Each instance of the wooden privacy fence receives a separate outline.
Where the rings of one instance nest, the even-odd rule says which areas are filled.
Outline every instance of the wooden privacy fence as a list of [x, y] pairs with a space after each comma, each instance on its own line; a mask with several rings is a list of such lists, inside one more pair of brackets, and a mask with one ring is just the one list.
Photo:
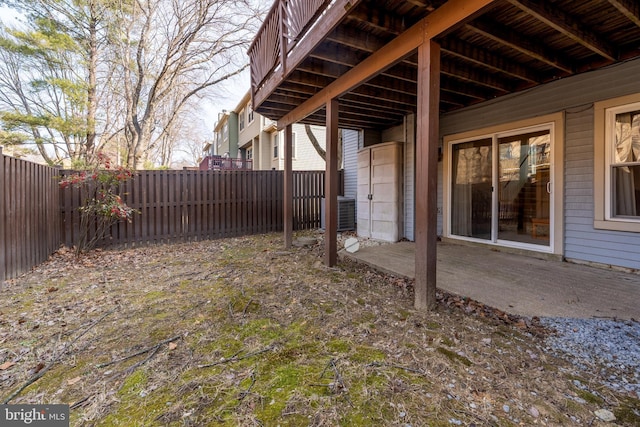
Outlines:
[[[102, 247], [139, 245], [211, 239], [283, 230], [283, 194], [284, 176], [282, 171], [226, 171], [165, 170], [161, 171], [137, 171], [133, 180], [123, 184], [124, 202], [141, 213], [134, 215], [132, 222], [118, 223], [112, 227], [110, 235], [98, 245]], [[88, 197], [86, 190], [70, 187], [59, 189], [57, 177], [72, 173], [2, 155], [0, 150], [0, 260], [0, 280], [15, 277], [43, 261], [63, 244], [72, 248], [80, 239], [80, 213], [78, 209]], [[294, 230], [320, 228], [321, 201], [324, 196], [324, 171], [294, 171]], [[339, 172], [339, 188], [343, 188], [343, 173]]]
[[60, 171], [57, 169], [2, 155], [2, 147], [0, 147], [0, 280], [15, 277], [47, 259], [49, 255], [59, 248], [61, 240], [59, 197], [59, 188], [56, 178]]
[[[165, 171], [137, 171], [134, 179], [123, 185], [124, 201], [131, 207], [139, 211], [139, 215], [135, 214], [131, 223], [123, 222], [112, 227], [111, 236], [100, 243], [102, 247], [202, 240], [279, 231], [283, 231], [283, 194], [284, 176], [282, 171], [219, 171], [165, 170]], [[324, 196], [324, 171], [294, 171], [294, 230], [319, 228], [321, 223], [320, 212], [321, 201]], [[63, 243], [68, 246], [73, 246], [80, 236], [80, 215], [78, 209], [85, 197], [80, 189], [68, 188], [61, 193], [63, 229]]]

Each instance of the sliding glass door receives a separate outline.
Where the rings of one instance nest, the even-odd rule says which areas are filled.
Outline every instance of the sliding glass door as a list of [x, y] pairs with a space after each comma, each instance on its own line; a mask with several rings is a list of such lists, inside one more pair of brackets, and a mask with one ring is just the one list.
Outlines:
[[499, 161], [498, 166], [498, 222], [497, 239], [501, 240], [549, 246], [550, 204], [550, 133], [548, 129], [536, 132], [526, 133], [498, 138]]
[[471, 141], [451, 144], [450, 217], [450, 235], [520, 246], [525, 245], [550, 246], [551, 222], [551, 145], [552, 136], [550, 126], [493, 135]]
[[475, 141], [467, 142], [454, 145], [452, 153], [452, 162], [453, 168], [451, 197], [452, 209], [451, 227], [452, 233], [456, 235], [491, 240], [492, 218], [492, 139], [482, 139]]

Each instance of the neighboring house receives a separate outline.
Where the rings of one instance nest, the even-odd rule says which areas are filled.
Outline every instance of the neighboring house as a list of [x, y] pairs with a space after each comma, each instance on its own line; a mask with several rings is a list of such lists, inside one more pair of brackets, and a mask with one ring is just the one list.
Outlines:
[[[249, 92], [247, 92], [232, 113], [238, 116], [238, 146], [243, 157], [252, 160], [254, 170], [267, 170], [271, 169], [280, 170], [284, 169], [284, 156], [282, 132], [278, 132], [275, 122], [253, 111]], [[313, 146], [303, 124], [294, 124], [293, 130], [292, 153], [293, 151], [292, 166], [293, 170], [324, 170], [325, 162]], [[312, 126], [311, 130], [323, 150], [325, 146], [325, 131], [323, 126]]]
[[[298, 122], [362, 130], [358, 175], [373, 182], [375, 156], [387, 170], [382, 178], [394, 181], [390, 185], [402, 197], [388, 196], [383, 210], [371, 209], [370, 221], [399, 230], [397, 236], [416, 241], [416, 306], [432, 305], [435, 300], [435, 251], [437, 234], [452, 240], [601, 265], [640, 270], [640, 78], [640, 8], [636, 2], [615, 0], [498, 1], [484, 0], [447, 0], [428, 2], [334, 0], [301, 10], [292, 2], [276, 1], [249, 51], [251, 61], [252, 95], [256, 111], [278, 122], [280, 129]], [[378, 193], [358, 180], [358, 219], [367, 199], [376, 204]], [[326, 240], [327, 264], [335, 263], [335, 235], [329, 227]], [[392, 204], [395, 217], [389, 222], [386, 216]], [[276, 45], [273, 56], [266, 55], [264, 49]], [[327, 202], [334, 204], [336, 193], [329, 193]], [[287, 33], [269, 32], [268, 28], [282, 29]]]
[[238, 115], [234, 112], [224, 111], [218, 115], [218, 120], [215, 125], [214, 130], [214, 142], [211, 148], [214, 151], [209, 154], [214, 155], [226, 156], [232, 158], [238, 158]]

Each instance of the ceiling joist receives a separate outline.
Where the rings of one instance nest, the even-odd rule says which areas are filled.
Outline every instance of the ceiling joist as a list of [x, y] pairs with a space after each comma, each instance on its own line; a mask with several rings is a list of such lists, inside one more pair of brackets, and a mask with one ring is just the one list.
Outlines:
[[638, 27], [640, 27], [640, 4], [638, 1], [626, 0], [608, 0], [611, 5], [612, 5], [632, 22]]
[[574, 18], [570, 14], [566, 13], [556, 5], [552, 5], [545, 1], [519, 0], [506, 0], [510, 3], [545, 23], [572, 40], [582, 45], [603, 57], [612, 61], [618, 58], [618, 54], [612, 46], [606, 41], [594, 33], [583, 27], [583, 25]]

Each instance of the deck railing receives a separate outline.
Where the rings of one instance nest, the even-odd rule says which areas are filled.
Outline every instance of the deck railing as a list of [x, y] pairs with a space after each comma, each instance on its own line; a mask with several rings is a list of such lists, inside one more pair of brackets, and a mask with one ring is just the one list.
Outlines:
[[269, 12], [249, 49], [248, 53], [251, 64], [252, 97], [256, 90], [264, 83], [265, 79], [277, 69], [280, 68], [285, 72], [287, 68], [286, 61], [288, 54], [304, 36], [306, 31], [315, 21], [320, 14], [331, 4], [333, 0], [276, 0]]
[[252, 170], [252, 159], [233, 158], [229, 158], [221, 156], [206, 156], [202, 161], [199, 166], [199, 170]]

